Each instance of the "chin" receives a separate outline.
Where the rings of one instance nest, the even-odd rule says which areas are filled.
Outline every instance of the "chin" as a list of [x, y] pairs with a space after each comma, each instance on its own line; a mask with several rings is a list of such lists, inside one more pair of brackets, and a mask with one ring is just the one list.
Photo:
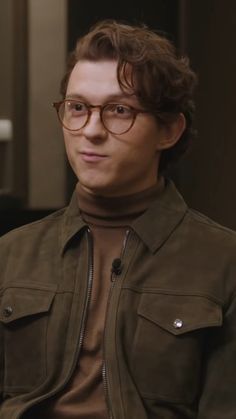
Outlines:
[[84, 188], [83, 189], [92, 194], [100, 195], [107, 192], [110, 188], [107, 186], [106, 185], [95, 182], [87, 182], [82, 179], [79, 178], [80, 185]]

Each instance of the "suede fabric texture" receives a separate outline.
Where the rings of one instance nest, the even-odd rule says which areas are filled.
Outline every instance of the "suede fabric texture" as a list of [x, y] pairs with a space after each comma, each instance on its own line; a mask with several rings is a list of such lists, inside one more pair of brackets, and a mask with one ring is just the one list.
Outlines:
[[[168, 181], [164, 191], [160, 193], [147, 211], [134, 221], [130, 230], [122, 259], [121, 272], [113, 277], [107, 310], [103, 352], [105, 361], [108, 408], [113, 419], [232, 419], [236, 413], [236, 305], [235, 301], [236, 283], [236, 233], [213, 222], [204, 216], [189, 209], [172, 183]], [[70, 379], [79, 358], [89, 282], [92, 274], [91, 263], [91, 237], [78, 209], [77, 198], [75, 193], [69, 206], [41, 220], [13, 231], [0, 239], [0, 390], [1, 394], [0, 419], [33, 418], [32, 409], [42, 405], [45, 400], [58, 394]]]

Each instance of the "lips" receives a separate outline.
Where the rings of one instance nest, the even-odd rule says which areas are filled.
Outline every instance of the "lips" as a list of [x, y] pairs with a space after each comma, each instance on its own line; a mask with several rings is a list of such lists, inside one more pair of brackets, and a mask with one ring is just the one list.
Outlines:
[[87, 162], [96, 162], [101, 161], [107, 158], [109, 156], [101, 154], [100, 154], [90, 151], [84, 151], [80, 152], [81, 155], [83, 160]]

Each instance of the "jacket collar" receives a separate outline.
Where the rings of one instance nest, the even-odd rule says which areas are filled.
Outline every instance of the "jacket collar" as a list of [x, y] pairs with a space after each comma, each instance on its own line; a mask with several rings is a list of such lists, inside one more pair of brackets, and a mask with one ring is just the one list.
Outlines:
[[153, 253], [164, 243], [175, 229], [180, 223], [184, 217], [188, 209], [186, 204], [181, 195], [180, 195], [172, 181], [166, 179], [166, 185], [163, 191], [158, 195], [156, 200], [142, 216], [135, 220], [132, 226], [133, 229]]
[[76, 188], [72, 195], [71, 200], [68, 207], [66, 208], [62, 218], [62, 224], [60, 234], [60, 249], [62, 254], [66, 247], [74, 236], [78, 234], [84, 229], [86, 228], [86, 224], [83, 220], [81, 216], [78, 204], [77, 193]]
[[[158, 195], [156, 200], [145, 213], [136, 219], [132, 224], [132, 228], [140, 238], [148, 247], [153, 253], [165, 242], [184, 217], [187, 210], [187, 206], [182, 197], [178, 192], [172, 181], [166, 179], [166, 185], [163, 191]], [[76, 189], [73, 194], [69, 205], [66, 209], [62, 218], [62, 223], [60, 243], [61, 243], [61, 252], [63, 252], [70, 241], [74, 236], [79, 234], [84, 229], [87, 227], [86, 223], [82, 219], [78, 205], [77, 194]]]

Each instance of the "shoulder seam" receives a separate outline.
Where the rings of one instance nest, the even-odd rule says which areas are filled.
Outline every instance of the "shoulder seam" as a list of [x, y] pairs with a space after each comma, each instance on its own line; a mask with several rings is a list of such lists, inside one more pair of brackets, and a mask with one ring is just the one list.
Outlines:
[[231, 229], [228, 227], [224, 226], [213, 220], [201, 213], [191, 208], [188, 208], [187, 212], [193, 220], [194, 219], [197, 223], [202, 224], [208, 226], [214, 229], [223, 231], [231, 235], [235, 235], [236, 233], [233, 229]]
[[58, 221], [58, 219], [64, 215], [65, 208], [61, 209], [60, 209], [44, 217], [34, 221], [15, 228], [14, 228], [6, 233], [2, 236], [1, 235], [0, 239], [15, 233], [16, 231], [19, 232], [24, 231], [30, 228], [39, 224]]

